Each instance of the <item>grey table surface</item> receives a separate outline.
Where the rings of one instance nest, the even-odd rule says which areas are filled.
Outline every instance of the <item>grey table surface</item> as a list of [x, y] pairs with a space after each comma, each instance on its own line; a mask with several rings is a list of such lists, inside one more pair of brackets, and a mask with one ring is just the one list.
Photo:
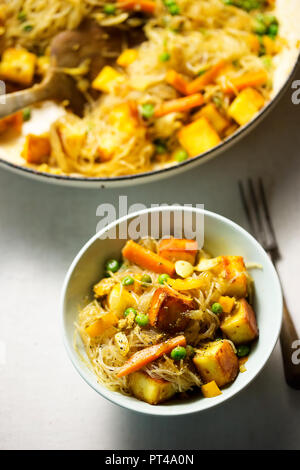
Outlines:
[[102, 203], [118, 203], [119, 194], [128, 196], [128, 203], [203, 203], [206, 209], [220, 213], [248, 228], [238, 194], [237, 180], [249, 176], [262, 176], [265, 182], [272, 215], [282, 254], [282, 260], [279, 266], [283, 285], [294, 320], [300, 333], [299, 301], [300, 201], [300, 134], [299, 130], [300, 106], [292, 105], [290, 88], [272, 113], [246, 138], [220, 157], [192, 171], [174, 178], [142, 186], [109, 190], [86, 190], [45, 185], [0, 169], [0, 239], [1, 261], [0, 279], [1, 299], [0, 356], [0, 449], [242, 449], [300, 449], [300, 393], [288, 388], [284, 380], [279, 343], [276, 347], [265, 369], [249, 387], [232, 400], [216, 408], [193, 416], [174, 418], [158, 418], [134, 414], [108, 402], [87, 386], [72, 367], [63, 346], [59, 307], [60, 290], [67, 269], [78, 250], [95, 233], [98, 220], [95, 209]]

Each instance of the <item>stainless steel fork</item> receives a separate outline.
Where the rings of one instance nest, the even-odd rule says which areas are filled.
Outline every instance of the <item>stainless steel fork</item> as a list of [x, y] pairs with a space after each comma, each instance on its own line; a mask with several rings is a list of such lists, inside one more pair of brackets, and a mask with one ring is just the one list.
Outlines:
[[[242, 202], [250, 227], [252, 233], [257, 240], [269, 255], [277, 271], [277, 263], [280, 258], [280, 253], [269, 210], [263, 184], [262, 179], [258, 179], [256, 184], [249, 178], [246, 184], [239, 181], [239, 188]], [[283, 321], [280, 335], [280, 339], [285, 377], [289, 386], [296, 389], [300, 389], [300, 364], [296, 364], [292, 360], [292, 356], [295, 351], [295, 343], [299, 338], [288, 309], [284, 296], [283, 297]]]

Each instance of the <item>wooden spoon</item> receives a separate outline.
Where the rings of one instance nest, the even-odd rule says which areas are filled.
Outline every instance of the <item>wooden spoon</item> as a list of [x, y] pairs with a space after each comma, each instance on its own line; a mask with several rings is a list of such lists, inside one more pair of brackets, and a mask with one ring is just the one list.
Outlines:
[[64, 72], [64, 69], [69, 69], [76, 68], [86, 60], [90, 60], [88, 78], [92, 81], [104, 65], [114, 62], [116, 58], [120, 53], [125, 43], [131, 46], [135, 45], [144, 39], [143, 32], [139, 29], [131, 29], [124, 27], [116, 27], [102, 28], [94, 22], [87, 21], [82, 24], [78, 30], [61, 32], [52, 40], [50, 48], [51, 61], [49, 70], [46, 76], [42, 82], [22, 91], [6, 94], [4, 99], [5, 103], [0, 106], [0, 118], [5, 117], [32, 104], [46, 100], [51, 100], [68, 101], [73, 111], [80, 116], [82, 116], [86, 100], [84, 96], [77, 87], [75, 81], [71, 76]]

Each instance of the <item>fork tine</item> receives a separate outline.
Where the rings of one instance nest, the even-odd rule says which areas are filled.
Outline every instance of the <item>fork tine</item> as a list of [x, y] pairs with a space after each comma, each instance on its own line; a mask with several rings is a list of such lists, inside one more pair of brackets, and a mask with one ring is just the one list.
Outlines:
[[255, 237], [256, 238], [258, 238], [258, 234], [253, 220], [249, 206], [247, 202], [247, 200], [244, 188], [242, 181], [239, 180], [238, 183], [240, 194], [244, 210], [250, 227], [251, 231]]
[[272, 222], [266, 197], [263, 182], [261, 178], [259, 178], [258, 185], [261, 200], [262, 204], [262, 208], [265, 216], [265, 219], [269, 234], [270, 244], [271, 245], [273, 250], [276, 250], [279, 255], [279, 250], [277, 241], [274, 228]]
[[263, 246], [266, 247], [266, 237], [261, 217], [259, 206], [254, 188], [253, 180], [249, 177], [248, 182], [249, 191], [252, 201], [253, 208], [256, 219], [258, 232], [258, 239]]

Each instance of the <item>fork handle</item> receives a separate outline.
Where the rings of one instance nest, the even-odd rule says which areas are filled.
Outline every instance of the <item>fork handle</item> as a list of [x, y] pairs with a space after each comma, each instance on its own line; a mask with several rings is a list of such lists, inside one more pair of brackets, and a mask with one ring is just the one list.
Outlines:
[[297, 353], [297, 349], [300, 350], [300, 344], [299, 337], [297, 333], [293, 322], [288, 309], [285, 299], [283, 297], [283, 321], [280, 335], [280, 339], [282, 354], [285, 377], [287, 382], [289, 386], [295, 389], [300, 389], [300, 352]]

